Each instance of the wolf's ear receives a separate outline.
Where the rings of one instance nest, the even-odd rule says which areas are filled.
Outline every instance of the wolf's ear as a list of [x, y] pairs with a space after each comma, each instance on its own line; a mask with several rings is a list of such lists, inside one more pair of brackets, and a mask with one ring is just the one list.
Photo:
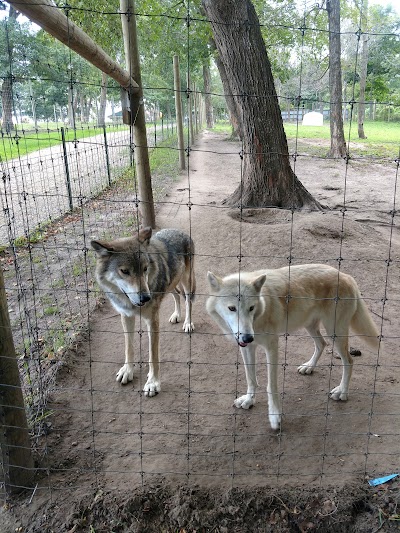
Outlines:
[[261, 275], [254, 281], [253, 282], [253, 286], [255, 290], [259, 293], [266, 280], [267, 275]]
[[218, 291], [220, 288], [222, 283], [222, 279], [212, 273], [213, 272], [208, 271], [207, 276], [208, 281], [211, 288], [214, 290]]
[[152, 235], [152, 228], [150, 227], [146, 227], [144, 228], [140, 228], [138, 234], [138, 239], [141, 244], [144, 244], [147, 240], [147, 244], [148, 244]]
[[99, 257], [105, 257], [111, 255], [112, 252], [113, 254], [114, 249], [111, 244], [101, 241], [96, 241], [92, 240], [90, 244], [96, 253]]

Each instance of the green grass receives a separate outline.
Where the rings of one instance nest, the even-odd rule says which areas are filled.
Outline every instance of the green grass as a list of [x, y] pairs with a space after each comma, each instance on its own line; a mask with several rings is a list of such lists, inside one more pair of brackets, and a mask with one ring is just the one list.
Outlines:
[[162, 171], [165, 174], [174, 177], [179, 173], [179, 152], [177, 149], [177, 135], [173, 135], [168, 139], [157, 144], [157, 147], [151, 149], [149, 156], [150, 167], [153, 174], [158, 171]]
[[[368, 139], [359, 139], [357, 122], [352, 122], [351, 127], [347, 121], [344, 125], [344, 131], [346, 143], [350, 140], [350, 152], [354, 155], [381, 157], [393, 157], [398, 155], [400, 144], [400, 123], [395, 122], [367, 121], [364, 124], [364, 132]], [[284, 123], [284, 127], [288, 141], [295, 139], [304, 140], [326, 140], [328, 143], [330, 139], [330, 129], [329, 122], [325, 121], [323, 127], [304, 126], [291, 123]], [[231, 133], [231, 126], [227, 123], [218, 123], [212, 131], [229, 134]], [[327, 147], [321, 146], [316, 148], [319, 155], [322, 155], [327, 152]]]
[[[37, 132], [33, 131], [25, 132], [22, 130], [18, 130], [9, 137], [5, 136], [2, 138], [0, 146], [0, 160], [6, 161], [32, 152], [40, 149], [44, 149], [52, 146], [59, 145], [62, 141], [60, 130], [39, 131]], [[84, 127], [75, 129], [65, 128], [65, 137], [66, 141], [78, 140], [103, 133], [103, 128], [89, 127]]]
[[[367, 139], [358, 139], [358, 127], [356, 122], [352, 122], [351, 126], [347, 121], [344, 125], [345, 140], [348, 140], [350, 135], [350, 140], [354, 142], [364, 142], [368, 144], [373, 143], [391, 143], [400, 144], [400, 123], [390, 122], [366, 121], [364, 124], [364, 129]], [[303, 138], [330, 139], [330, 131], [329, 122], [325, 121], [324, 126], [320, 127], [306, 126], [299, 124], [298, 131], [298, 137]], [[288, 124], [284, 124], [286, 134], [288, 138], [295, 138], [297, 135], [297, 126], [294, 124]]]

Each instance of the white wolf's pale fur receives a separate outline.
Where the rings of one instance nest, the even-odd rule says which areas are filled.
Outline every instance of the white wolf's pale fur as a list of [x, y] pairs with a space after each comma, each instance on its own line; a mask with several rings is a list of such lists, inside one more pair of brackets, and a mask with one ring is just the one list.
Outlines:
[[248, 409], [255, 404], [256, 378], [255, 355], [257, 344], [266, 350], [268, 374], [268, 384], [267, 388], [270, 426], [274, 429], [279, 429], [281, 421], [281, 400], [278, 388], [278, 336], [291, 333], [304, 327], [315, 342], [314, 353], [310, 360], [298, 367], [299, 374], [312, 374], [326, 344], [320, 332], [321, 323], [333, 341], [335, 350], [339, 353], [343, 366], [341, 383], [330, 391], [330, 397], [335, 400], [347, 400], [353, 362], [348, 347], [349, 327], [375, 349], [379, 343], [379, 332], [371, 317], [354, 279], [332, 267], [320, 264], [306, 264], [271, 270], [237, 273], [220, 278], [209, 271], [207, 276], [210, 287], [210, 295], [207, 301], [207, 311], [225, 333], [232, 336], [241, 347], [247, 382], [247, 393], [234, 400], [235, 407]]

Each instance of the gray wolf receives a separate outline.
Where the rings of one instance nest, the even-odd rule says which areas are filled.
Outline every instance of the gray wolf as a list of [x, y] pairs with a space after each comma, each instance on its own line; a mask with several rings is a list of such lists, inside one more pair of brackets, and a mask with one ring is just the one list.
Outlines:
[[332, 267], [320, 264], [306, 264], [270, 270], [237, 273], [221, 278], [210, 272], [207, 276], [211, 292], [206, 305], [208, 312], [225, 334], [231, 336], [239, 344], [244, 364], [247, 383], [247, 393], [235, 400], [234, 405], [239, 408], [248, 409], [255, 404], [255, 394], [257, 383], [255, 361], [256, 346], [260, 345], [266, 351], [268, 375], [267, 389], [270, 426], [276, 430], [280, 428], [282, 408], [278, 385], [278, 341], [280, 335], [286, 335], [304, 327], [314, 340], [315, 348], [312, 358], [297, 368], [300, 374], [311, 374], [327, 344], [320, 332], [321, 322], [328, 336], [332, 338], [334, 346], [340, 356], [343, 367], [341, 383], [330, 391], [330, 397], [334, 400], [347, 400], [352, 368], [352, 358], [349, 352], [348, 337], [350, 328], [374, 348], [379, 346], [379, 332], [371, 317], [354, 278]]
[[186, 312], [182, 330], [189, 333], [194, 330], [191, 315], [196, 286], [194, 270], [194, 244], [191, 238], [180, 230], [172, 229], [164, 229], [152, 235], [152, 228], [146, 227], [139, 230], [134, 236], [110, 241], [91, 241], [91, 245], [97, 254], [96, 277], [98, 284], [121, 317], [125, 340], [125, 362], [118, 372], [116, 378], [123, 385], [133, 380], [134, 362], [133, 340], [135, 323], [135, 317], [143, 318], [148, 328], [149, 342], [149, 370], [144, 390], [145, 396], [155, 396], [161, 389], [159, 355], [159, 313], [161, 301], [167, 293], [171, 293], [175, 303], [175, 309], [169, 320], [172, 323], [178, 323], [181, 319], [180, 293], [184, 293]]

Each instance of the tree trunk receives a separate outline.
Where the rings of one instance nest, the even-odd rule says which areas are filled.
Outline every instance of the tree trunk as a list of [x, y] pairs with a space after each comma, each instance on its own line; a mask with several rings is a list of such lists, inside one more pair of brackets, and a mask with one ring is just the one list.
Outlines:
[[[242, 139], [242, 124], [241, 117], [235, 98], [232, 96], [233, 92], [231, 88], [229, 79], [226, 72], [225, 66], [218, 53], [215, 58], [216, 63], [220, 76], [223, 87], [225, 99], [230, 117], [230, 121], [232, 126], [233, 132], [232, 136], [237, 138]], [[212, 39], [211, 44], [212, 48], [217, 49], [216, 43]]]
[[2, 122], [2, 127], [8, 135], [14, 128], [13, 118], [12, 111], [12, 80], [10, 76], [4, 78], [1, 89], [2, 95], [2, 107], [3, 111]]
[[[2, 105], [3, 116], [2, 117], [2, 127], [8, 135], [14, 129], [13, 116], [12, 114], [13, 108], [12, 74], [12, 70], [10, 70], [4, 78], [1, 89]], [[11, 26], [15, 26], [18, 17], [20, 13], [14, 6], [10, 5], [8, 18]], [[14, 50], [13, 42], [8, 42], [8, 55], [10, 62], [10, 69], [12, 69], [13, 48]]]
[[68, 92], [68, 123], [69, 127], [75, 129], [75, 104], [74, 100], [75, 100], [73, 92], [73, 87], [69, 85]]
[[[364, 130], [365, 110], [365, 97], [366, 83], [367, 73], [368, 51], [368, 37], [367, 33], [362, 33], [362, 49], [361, 53], [360, 76], [360, 91], [358, 111], [358, 135], [360, 139], [365, 139], [366, 137]], [[364, 0], [364, 19], [365, 21], [367, 16], [368, 10], [368, 0]], [[363, 29], [366, 31], [366, 28]]]
[[107, 94], [107, 80], [108, 78], [106, 74], [102, 73], [101, 91], [100, 94], [100, 104], [98, 118], [98, 126], [103, 127], [105, 124], [105, 114], [106, 110]]
[[341, 57], [340, 20], [340, 0], [327, 0], [327, 8], [329, 24], [329, 76], [330, 98], [330, 124], [331, 146], [328, 157], [345, 157], [346, 153], [346, 145], [344, 135], [342, 109], [342, 80]]
[[86, 99], [81, 91], [80, 91], [79, 95], [80, 111], [80, 118], [81, 124], [85, 123], [85, 119], [86, 105]]
[[225, 201], [228, 205], [247, 207], [281, 207], [293, 209], [305, 208], [318, 209], [323, 208], [303, 186], [291, 169], [286, 136], [284, 131], [282, 118], [274, 85], [270, 63], [260, 29], [259, 22], [252, 3], [248, 0], [201, 0], [207, 16], [210, 21], [218, 52], [226, 71], [233, 97], [243, 123], [243, 179], [236, 191]]
[[211, 78], [210, 67], [208, 63], [203, 65], [203, 79], [204, 83], [205, 105], [205, 115], [207, 128], [211, 129], [214, 125], [214, 121], [212, 104], [211, 99]]

